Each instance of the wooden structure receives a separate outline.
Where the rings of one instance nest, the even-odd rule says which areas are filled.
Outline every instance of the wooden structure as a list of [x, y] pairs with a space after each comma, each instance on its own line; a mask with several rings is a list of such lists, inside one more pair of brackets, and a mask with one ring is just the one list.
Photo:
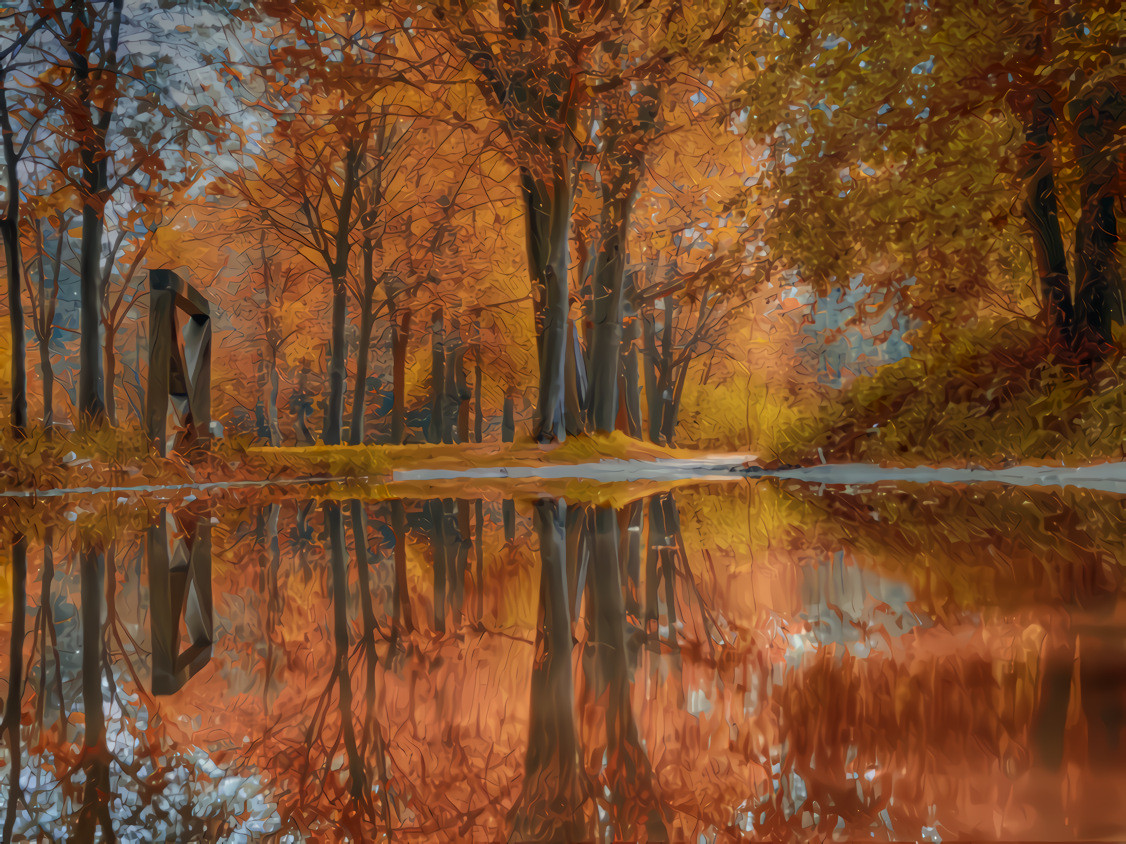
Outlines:
[[[213, 610], [211, 580], [211, 519], [208, 509], [197, 512], [181, 510], [172, 515], [162, 507], [157, 520], [147, 531], [147, 563], [149, 586], [149, 607], [152, 662], [151, 682], [153, 695], [171, 694], [177, 691], [211, 659], [213, 640]], [[181, 651], [181, 618], [186, 632], [187, 646]]]
[[[175, 272], [168, 270], [152, 270], [150, 277], [149, 371], [145, 414], [147, 435], [164, 457], [170, 449], [180, 452], [206, 448], [210, 439], [211, 414], [210, 399], [211, 339], [210, 307], [204, 297]], [[174, 416], [176, 431], [170, 442], [168, 435], [168, 417], [170, 410]]]

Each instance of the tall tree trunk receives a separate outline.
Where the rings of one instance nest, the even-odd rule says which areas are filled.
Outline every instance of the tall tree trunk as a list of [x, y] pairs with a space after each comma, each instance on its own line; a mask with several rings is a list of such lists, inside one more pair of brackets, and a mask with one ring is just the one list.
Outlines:
[[471, 394], [465, 369], [465, 357], [467, 350], [460, 337], [456, 337], [454, 348], [449, 351], [447, 366], [447, 390], [450, 406], [448, 413], [451, 418], [451, 441], [461, 443], [470, 442], [469, 418]]
[[632, 201], [632, 190], [629, 195], [622, 197], [607, 196], [603, 210], [603, 236], [593, 280], [593, 317], [591, 349], [589, 416], [592, 427], [599, 432], [613, 432], [617, 421], [619, 361], [622, 335], [626, 240], [629, 224], [629, 211]]
[[280, 380], [277, 365], [277, 347], [271, 344], [266, 358], [268, 393], [266, 403], [266, 408], [268, 431], [268, 441], [271, 446], [280, 446], [281, 440], [278, 407], [278, 401], [280, 386]]
[[346, 375], [346, 342], [347, 290], [344, 281], [344, 270], [337, 269], [333, 274], [332, 320], [331, 324], [330, 357], [328, 369], [329, 383], [329, 391], [322, 437], [326, 445], [340, 445], [343, 425], [345, 379]]
[[620, 409], [617, 427], [632, 437], [640, 438], [642, 429], [637, 345], [639, 320], [627, 304], [626, 311], [626, 324], [623, 335], [619, 381], [620, 397]]
[[463, 410], [468, 411], [468, 387], [464, 372], [464, 347], [460, 333], [455, 322], [446, 345], [446, 357], [444, 367], [444, 389], [442, 425], [442, 442], [447, 443], [464, 442], [464, 430], [461, 425]]
[[655, 442], [668, 444], [668, 433], [670, 424], [675, 425], [675, 421], [670, 422], [674, 400], [673, 394], [674, 358], [676, 340], [675, 317], [675, 305], [671, 296], [665, 296], [663, 304], [664, 315], [657, 360], [656, 397], [657, 408], [656, 419], [651, 421], [651, 430], [655, 420], [656, 436]]
[[116, 364], [115, 331], [112, 326], [106, 324], [104, 334], [104, 346], [105, 398], [106, 418], [111, 426], [117, 426], [116, 399]]
[[671, 446], [675, 444], [676, 427], [678, 423], [680, 406], [690, 367], [691, 357], [681, 363], [676, 374], [675, 385], [671, 391], [670, 400], [666, 403], [662, 424], [662, 431], [664, 439], [666, 445]]
[[[106, 26], [93, 37], [90, 20], [95, 13], [87, 0], [75, 0], [70, 4], [72, 13], [70, 31], [66, 33], [65, 45], [70, 61], [70, 72], [77, 89], [77, 102], [72, 123], [78, 137], [82, 218], [79, 270], [80, 313], [79, 328], [78, 422], [81, 426], [100, 425], [105, 419], [104, 389], [99, 331], [104, 278], [101, 260], [104, 210], [109, 198], [108, 176], [109, 154], [106, 147], [106, 139], [117, 97], [118, 50], [124, 0], [113, 0], [107, 7]], [[108, 78], [110, 84], [98, 86], [101, 103], [96, 108], [91, 99], [95, 89], [89, 60], [96, 50], [99, 54], [98, 83]]]
[[1114, 91], [1101, 87], [1090, 95], [1072, 104], [1077, 156], [1080, 175], [1080, 215], [1076, 227], [1075, 255], [1076, 273], [1075, 296], [1075, 315], [1078, 337], [1088, 350], [1105, 349], [1112, 338], [1112, 325], [1123, 322], [1123, 293], [1118, 272], [1118, 233], [1115, 207], [1120, 189], [1119, 168], [1120, 152], [1115, 147], [1126, 111], [1126, 98]]
[[299, 371], [297, 390], [297, 396], [298, 400], [296, 426], [298, 435], [302, 444], [311, 444], [314, 438], [308, 426], [307, 418], [310, 406], [307, 386], [309, 371], [307, 364], [303, 362]]
[[1023, 192], [1021, 211], [1032, 236], [1033, 249], [1044, 311], [1051, 330], [1066, 348], [1073, 343], [1074, 317], [1067, 260], [1058, 214], [1058, 202], [1054, 176], [1053, 145], [1054, 118], [1050, 96], [1046, 91], [1038, 90], [1023, 98], [1013, 100], [1013, 106], [1024, 123], [1025, 142], [1021, 149]]
[[431, 337], [432, 351], [431, 390], [432, 397], [431, 416], [428, 432], [428, 442], [438, 443], [443, 441], [444, 403], [445, 388], [444, 383], [445, 357], [444, 322], [443, 312], [440, 308], [433, 311]]
[[474, 442], [479, 443], [483, 442], [482, 382], [481, 349], [479, 330], [478, 325], [478, 336], [474, 358], [474, 386], [473, 390], [474, 406]]
[[358, 445], [363, 443], [366, 425], [365, 414], [370, 345], [374, 319], [370, 314], [370, 301], [366, 313], [361, 315], [361, 323], [357, 355], [357, 362], [349, 429], [349, 444]]
[[366, 424], [365, 418], [367, 382], [369, 366], [370, 348], [374, 319], [372, 311], [376, 283], [373, 264], [374, 256], [374, 245], [369, 239], [363, 243], [363, 293], [360, 318], [361, 319], [351, 417], [349, 428], [349, 444], [358, 445], [363, 443]]
[[568, 276], [572, 199], [569, 160], [565, 150], [551, 150], [552, 170], [550, 188], [545, 178], [538, 178], [526, 169], [521, 172], [528, 234], [527, 243], [533, 284], [536, 289], [536, 316], [539, 353], [539, 389], [535, 418], [534, 438], [540, 442], [566, 439], [565, 401], [566, 391], [565, 375], [569, 322], [569, 299]]
[[[11, 343], [11, 355], [10, 368], [11, 390], [10, 428], [13, 436], [21, 440], [26, 434], [28, 420], [27, 415], [27, 394], [24, 316], [21, 291], [22, 266], [17, 219], [12, 218], [17, 212], [11, 209], [19, 202], [9, 194], [7, 217], [0, 219], [0, 231], [3, 237], [8, 281], [7, 289]], [[12, 179], [9, 177], [9, 193]]]
[[10, 378], [11, 384], [10, 427], [14, 438], [21, 439], [26, 435], [28, 421], [27, 412], [26, 347], [21, 282], [23, 271], [19, 225], [19, 216], [21, 197], [17, 153], [7, 104], [6, 71], [0, 73], [0, 129], [6, 173], [6, 201], [3, 215], [0, 219], [0, 235], [3, 239], [7, 276], [7, 289], [11, 342]]
[[49, 341], [41, 339], [39, 345], [39, 352], [43, 397], [43, 410], [42, 423], [45, 431], [49, 434], [53, 432], [54, 426], [53, 398], [55, 374], [51, 358], [51, 354]]
[[396, 314], [392, 320], [392, 369], [393, 397], [391, 427], [391, 443], [400, 445], [405, 441], [406, 427], [405, 400], [406, 378], [406, 363], [412, 315], [411, 309], [403, 308], [401, 315]]
[[588, 375], [586, 362], [579, 336], [578, 326], [574, 320], [570, 320], [567, 336], [567, 343], [565, 373], [565, 398], [564, 402], [566, 431], [567, 435], [580, 435], [586, 432], [585, 418], [588, 395], [587, 382]]
[[105, 420], [106, 412], [100, 336], [101, 320], [100, 310], [103, 282], [100, 258], [103, 228], [102, 210], [105, 199], [106, 162], [102, 157], [105, 149], [91, 148], [89, 143], [84, 145], [81, 153], [83, 202], [79, 274], [80, 308], [79, 330], [80, 334], [78, 390], [78, 412], [80, 425], [99, 424]]
[[641, 317], [644, 342], [643, 366], [647, 411], [647, 421], [648, 435], [651, 442], [660, 443], [661, 419], [661, 398], [658, 384], [661, 359], [657, 346], [656, 333], [653, 316], [645, 312]]
[[349, 148], [343, 162], [343, 178], [341, 196], [336, 208], [336, 233], [331, 239], [331, 246], [326, 246], [322, 251], [333, 287], [329, 373], [329, 393], [322, 440], [329, 445], [341, 444], [344, 417], [346, 365], [347, 290], [346, 281], [351, 242], [349, 236], [354, 223], [353, 214], [363, 157], [365, 138], [355, 138]]
[[267, 386], [265, 358], [264, 354], [260, 349], [256, 369], [256, 390], [257, 400], [255, 406], [255, 423], [257, 438], [269, 441], [269, 432], [266, 417], [266, 400]]

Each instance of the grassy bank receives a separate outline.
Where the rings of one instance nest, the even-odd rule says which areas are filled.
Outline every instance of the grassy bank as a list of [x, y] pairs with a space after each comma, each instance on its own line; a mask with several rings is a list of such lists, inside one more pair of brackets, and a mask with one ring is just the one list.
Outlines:
[[1126, 360], [1118, 348], [1102, 363], [1084, 368], [1056, 355], [1035, 326], [1015, 322], [932, 336], [909, 358], [881, 367], [873, 376], [858, 379], [824, 403], [812, 441], [796, 441], [789, 457], [796, 462], [851, 460], [899, 465], [931, 464], [1000, 466], [1019, 462], [1074, 465], [1096, 461], [1122, 459], [1126, 425]]
[[[851, 382], [844, 390], [803, 397], [744, 388], [742, 415], [757, 422], [739, 435], [753, 441], [742, 444], [734, 434], [716, 440], [707, 438], [703, 421], [686, 420], [683, 439], [720, 452], [723, 448], [760, 453], [765, 461], [801, 464], [854, 461], [894, 465], [1002, 466], [1017, 463], [1071, 465], [1123, 459], [1126, 440], [1126, 357], [1119, 348], [1096, 366], [1080, 367], [1054, 353], [1033, 324], [1013, 322], [932, 334], [916, 343], [913, 355]], [[197, 460], [156, 457], [139, 430], [126, 428], [79, 433], [32, 433], [27, 440], [14, 441], [7, 432], [0, 434], [0, 488], [29, 490], [120, 487], [239, 481], [291, 481], [317, 477], [350, 478], [365, 484], [385, 483], [396, 469], [460, 470], [481, 467], [567, 465], [614, 459], [643, 460], [698, 457], [699, 451], [661, 447], [622, 435], [572, 437], [562, 444], [541, 445], [531, 442], [444, 445], [263, 447], [238, 436], [216, 441], [210, 453]], [[715, 417], [733, 417], [734, 397], [716, 404]]]
[[353, 446], [253, 447], [245, 449], [247, 465], [258, 467], [269, 473], [296, 473], [300, 475], [327, 475], [345, 477], [376, 477], [388, 475], [396, 469], [463, 470], [471, 468], [558, 465], [572, 465], [611, 459], [624, 460], [648, 460], [693, 457], [696, 452], [650, 444], [616, 432], [611, 434], [570, 437], [565, 442], [541, 445], [526, 440], [513, 443], [450, 444], [424, 444], [393, 446]]
[[693, 456], [693, 452], [653, 445], [619, 434], [573, 437], [563, 443], [542, 445], [531, 442], [439, 445], [262, 447], [237, 437], [214, 442], [212, 452], [193, 462], [175, 455], [163, 459], [150, 450], [141, 431], [126, 429], [48, 435], [36, 430], [26, 440], [0, 439], [0, 489], [43, 490], [65, 488], [93, 488], [243, 481], [297, 480], [314, 477], [336, 477], [385, 482], [396, 468], [458, 470], [476, 467], [570, 465], [611, 459], [648, 460]]

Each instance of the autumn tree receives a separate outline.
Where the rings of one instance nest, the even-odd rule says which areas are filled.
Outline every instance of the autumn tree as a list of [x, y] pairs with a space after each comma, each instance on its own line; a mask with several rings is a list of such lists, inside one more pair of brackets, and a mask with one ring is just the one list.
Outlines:
[[1122, 53], [1119, 15], [1102, 4], [1016, 0], [986, 9], [971, 3], [908, 4], [877, 9], [833, 3], [789, 5], [761, 19], [745, 35], [745, 52], [777, 57], [748, 81], [741, 120], [753, 136], [772, 149], [767, 182], [776, 199], [768, 238], [781, 265], [797, 268], [805, 281], [819, 290], [847, 287], [856, 277], [899, 311], [947, 326], [981, 314], [1039, 316], [1049, 346], [1081, 348], [1098, 357], [1122, 316], [1114, 246], [1117, 242], [1114, 202], [1120, 158], [1113, 151], [1122, 130], [1122, 83], [1114, 58]]
[[580, 150], [580, 118], [586, 86], [583, 54], [591, 47], [580, 38], [581, 9], [578, 4], [555, 0], [535, 4], [501, 3], [494, 11], [475, 4], [438, 4], [432, 11], [473, 71], [478, 88], [507, 135], [510, 153], [517, 167], [526, 223], [527, 263], [532, 286], [539, 356], [539, 390], [534, 437], [541, 442], [565, 438], [565, 361], [569, 324], [569, 278], [571, 224], [576, 161]]
[[[42, 106], [28, 100], [29, 85], [14, 86], [13, 77], [33, 75], [25, 50], [37, 31], [44, 26], [45, 17], [24, 12], [15, 11], [4, 14], [12, 36], [0, 41], [0, 144], [2, 148], [5, 180], [3, 213], [0, 217], [0, 235], [3, 241], [7, 279], [7, 296], [12, 347], [11, 352], [11, 399], [10, 426], [14, 436], [23, 437], [27, 427], [27, 383], [25, 353], [25, 331], [21, 287], [24, 267], [21, 246], [20, 207], [23, 200], [20, 172], [25, 154], [35, 138], [37, 125], [43, 117]], [[13, 106], [17, 102], [22, 108], [13, 116]], [[23, 96], [18, 95], [18, 87], [22, 87]]]
[[42, 175], [36, 196], [29, 205], [27, 259], [25, 265], [25, 279], [31, 306], [32, 326], [38, 347], [42, 402], [42, 424], [45, 431], [51, 432], [55, 423], [54, 398], [56, 376], [52, 345], [55, 335], [61, 280], [67, 261], [68, 236], [74, 216], [74, 192], [66, 185], [59, 185], [57, 172], [49, 170]]

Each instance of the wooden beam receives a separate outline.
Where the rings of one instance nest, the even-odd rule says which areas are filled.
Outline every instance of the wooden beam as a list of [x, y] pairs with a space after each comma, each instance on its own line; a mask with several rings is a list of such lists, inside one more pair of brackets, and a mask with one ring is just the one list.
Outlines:
[[192, 316], [210, 317], [210, 305], [203, 295], [178, 274], [170, 270], [150, 270], [150, 290], [166, 290], [172, 292], [175, 296], [177, 306], [186, 313]]
[[[210, 443], [211, 409], [210, 375], [211, 369], [211, 342], [210, 307], [206, 300], [179, 275], [171, 270], [152, 270], [150, 277], [149, 381], [146, 396], [145, 422], [147, 435], [163, 457], [168, 451], [167, 417], [170, 401], [181, 418], [182, 430], [176, 435], [174, 448], [178, 451], [204, 451]], [[177, 311], [189, 317], [183, 332], [178, 329]]]

